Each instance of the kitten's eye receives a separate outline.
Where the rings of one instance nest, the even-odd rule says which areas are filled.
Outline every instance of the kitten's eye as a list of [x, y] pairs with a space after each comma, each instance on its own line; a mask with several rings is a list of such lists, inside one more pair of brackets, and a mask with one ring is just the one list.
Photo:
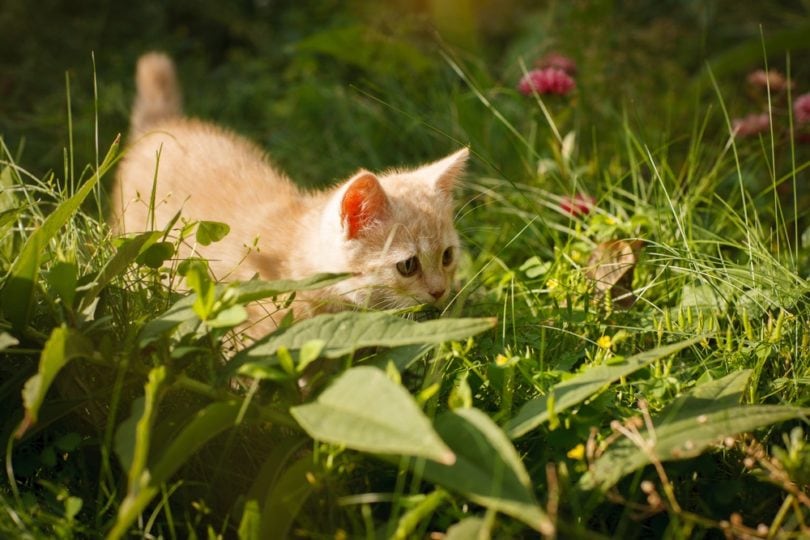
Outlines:
[[413, 276], [417, 272], [419, 268], [419, 262], [418, 257], [414, 256], [398, 263], [397, 264], [397, 269], [402, 276], [407, 277]]
[[442, 257], [442, 265], [446, 266], [450, 265], [454, 259], [454, 251], [453, 247], [449, 247], [444, 250]]

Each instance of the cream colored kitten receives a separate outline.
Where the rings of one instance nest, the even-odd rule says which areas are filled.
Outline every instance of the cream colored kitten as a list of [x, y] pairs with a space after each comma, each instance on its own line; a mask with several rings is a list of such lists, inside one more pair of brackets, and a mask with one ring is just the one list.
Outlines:
[[[179, 210], [186, 221], [208, 220], [226, 222], [232, 230], [222, 241], [208, 246], [181, 246], [179, 257], [195, 255], [207, 258], [215, 278], [223, 280], [246, 280], [257, 274], [264, 279], [301, 278], [322, 272], [350, 272], [354, 276], [327, 289], [301, 296], [293, 306], [297, 317], [349, 307], [396, 308], [425, 303], [440, 304], [447, 300], [459, 252], [459, 239], [453, 224], [453, 188], [469, 156], [466, 148], [436, 162], [411, 170], [396, 170], [377, 175], [364, 169], [332, 189], [318, 192], [304, 192], [271, 165], [263, 151], [246, 139], [209, 123], [182, 117], [180, 93], [172, 61], [164, 54], [149, 53], [139, 59], [136, 76], [137, 94], [132, 113], [130, 145], [118, 170], [112, 205], [112, 226], [122, 234], [152, 229], [164, 229]], [[251, 313], [252, 335], [259, 335], [273, 329], [280, 314], [254, 309]], [[154, 215], [148, 210], [154, 185]]]

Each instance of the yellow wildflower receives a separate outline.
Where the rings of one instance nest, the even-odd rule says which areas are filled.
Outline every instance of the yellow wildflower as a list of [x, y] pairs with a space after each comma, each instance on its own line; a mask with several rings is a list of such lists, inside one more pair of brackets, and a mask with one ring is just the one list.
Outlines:
[[610, 336], [605, 335], [599, 338], [596, 343], [598, 347], [602, 348], [603, 349], [608, 350], [610, 349], [612, 344], [612, 340]]
[[580, 461], [584, 460], [585, 454], [585, 446], [582, 444], [578, 444], [570, 450], [566, 454], [568, 458], [575, 460]]

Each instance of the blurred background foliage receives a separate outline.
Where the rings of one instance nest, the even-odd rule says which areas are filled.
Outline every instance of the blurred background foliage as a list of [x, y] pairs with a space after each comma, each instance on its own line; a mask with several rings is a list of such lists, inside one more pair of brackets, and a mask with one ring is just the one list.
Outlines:
[[[0, 12], [0, 135], [36, 176], [53, 169], [59, 175], [68, 141], [65, 72], [70, 82], [76, 164], [94, 163], [93, 57], [98, 86], [99, 145], [105, 147], [117, 133], [125, 133], [133, 93], [132, 72], [137, 55], [152, 49], [167, 50], [177, 59], [188, 113], [214, 120], [258, 141], [287, 172], [304, 184], [321, 185], [346, 176], [358, 167], [379, 168], [431, 159], [463, 144], [471, 144], [491, 173], [518, 180], [536, 169], [521, 143], [490, 112], [452, 68], [449, 59], [461, 66], [472, 82], [521, 133], [528, 134], [540, 116], [537, 108], [514, 90], [523, 70], [548, 51], [559, 51], [578, 62], [576, 97], [552, 105], [556, 121], [580, 133], [582, 147], [609, 156], [622, 141], [603, 136], [626, 121], [653, 148], [689, 135], [679, 130], [693, 127], [695, 111], [718, 102], [706, 73], [707, 62], [721, 82], [732, 113], [745, 114], [744, 74], [764, 64], [762, 33], [770, 66], [784, 71], [790, 50], [792, 77], [810, 89], [810, 0], [743, 2], [731, 0], [548, 0], [394, 0], [390, 1], [192, 0], [125, 2], [117, 1], [3, 0]], [[536, 133], [538, 154], [547, 153], [548, 133]], [[715, 114], [712, 128], [725, 130], [721, 115]]]

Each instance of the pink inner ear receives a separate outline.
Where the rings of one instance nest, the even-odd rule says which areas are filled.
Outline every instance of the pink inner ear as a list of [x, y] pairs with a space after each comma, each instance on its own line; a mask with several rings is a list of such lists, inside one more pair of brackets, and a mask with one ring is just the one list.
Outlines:
[[341, 220], [344, 224], [349, 239], [354, 239], [370, 225], [383, 216], [387, 208], [387, 199], [383, 189], [376, 177], [370, 172], [362, 172], [352, 179], [343, 197], [341, 204]]

